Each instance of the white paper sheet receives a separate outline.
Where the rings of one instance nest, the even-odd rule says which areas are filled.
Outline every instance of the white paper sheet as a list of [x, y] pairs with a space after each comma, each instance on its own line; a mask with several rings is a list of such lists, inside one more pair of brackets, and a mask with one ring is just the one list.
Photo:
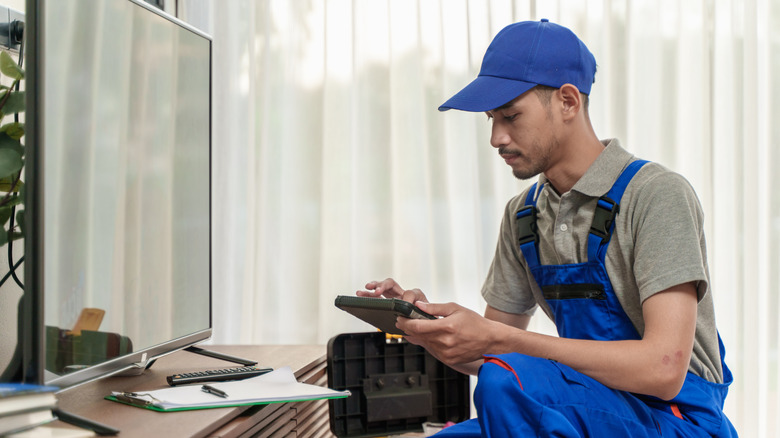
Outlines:
[[[296, 379], [290, 367], [284, 367], [262, 375], [244, 380], [208, 383], [212, 387], [223, 391], [229, 396], [221, 397], [202, 390], [203, 384], [185, 385], [151, 391], [135, 392], [136, 397], [151, 401], [153, 407], [165, 410], [188, 408], [231, 406], [246, 404], [255, 404], [275, 402], [298, 401], [332, 398], [340, 398], [350, 396], [350, 391], [338, 391], [315, 385], [299, 383]], [[115, 392], [111, 395], [122, 394]]]

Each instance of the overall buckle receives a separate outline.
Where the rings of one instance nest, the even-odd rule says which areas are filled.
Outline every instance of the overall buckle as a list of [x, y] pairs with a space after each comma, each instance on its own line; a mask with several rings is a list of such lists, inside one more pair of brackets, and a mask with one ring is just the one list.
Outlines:
[[519, 246], [529, 242], [538, 242], [538, 233], [536, 221], [537, 219], [537, 211], [534, 205], [529, 205], [521, 208], [517, 211], [516, 215], [518, 231], [518, 240]]
[[619, 211], [619, 205], [607, 196], [603, 196], [597, 201], [597, 205], [595, 210], [590, 232], [602, 238], [602, 243], [609, 241], [611, 235], [610, 231], [616, 216]]

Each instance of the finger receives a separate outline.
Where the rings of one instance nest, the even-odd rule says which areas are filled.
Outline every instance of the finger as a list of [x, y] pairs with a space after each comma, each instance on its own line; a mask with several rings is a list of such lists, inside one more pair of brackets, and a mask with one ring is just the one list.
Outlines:
[[404, 294], [404, 290], [394, 279], [388, 278], [380, 285], [384, 290], [388, 291], [392, 291], [392, 295], [395, 297], [400, 297]]
[[392, 293], [387, 293], [388, 289], [392, 288], [395, 281], [389, 278], [382, 281], [372, 281], [365, 284], [365, 288], [369, 290], [360, 291], [362, 290], [356, 291], [356, 295], [366, 297], [373, 297], [392, 296]]
[[378, 293], [375, 291], [367, 291], [360, 290], [356, 291], [356, 296], [367, 297], [381, 297], [381, 293], [382, 292]]
[[398, 298], [402, 296], [404, 291], [401, 287], [396, 281], [391, 278], [386, 279], [377, 283], [375, 290], [381, 292], [382, 295], [388, 298]]
[[456, 312], [459, 308], [458, 304], [452, 303], [430, 303], [421, 301], [416, 303], [417, 307], [421, 310], [431, 315], [439, 317], [444, 317], [449, 316]]
[[423, 339], [415, 336], [409, 335], [408, 334], [403, 338], [409, 343], [424, 347], [425, 348], [426, 347], [423, 343]]
[[419, 289], [413, 289], [411, 290], [403, 291], [402, 296], [402, 300], [410, 302], [414, 304], [418, 302], [427, 302], [427, 299], [424, 293]]
[[376, 281], [373, 281], [366, 283], [365, 288], [369, 290], [360, 290], [356, 291], [356, 295], [358, 296], [365, 297], [375, 297], [377, 293], [373, 292], [376, 287], [377, 283]]
[[433, 333], [439, 332], [441, 328], [438, 324], [439, 320], [418, 319], [414, 318], [398, 317], [396, 320], [396, 327], [407, 333], [407, 336], [412, 337], [424, 337]]

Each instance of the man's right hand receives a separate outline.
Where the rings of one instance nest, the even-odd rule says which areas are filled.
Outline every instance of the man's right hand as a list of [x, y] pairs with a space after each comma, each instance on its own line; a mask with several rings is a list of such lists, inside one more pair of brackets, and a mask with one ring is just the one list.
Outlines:
[[366, 297], [374, 297], [399, 298], [412, 303], [415, 303], [419, 301], [428, 302], [427, 298], [423, 292], [419, 289], [405, 290], [391, 277], [381, 281], [372, 281], [366, 284], [366, 290], [358, 290], [355, 295]]

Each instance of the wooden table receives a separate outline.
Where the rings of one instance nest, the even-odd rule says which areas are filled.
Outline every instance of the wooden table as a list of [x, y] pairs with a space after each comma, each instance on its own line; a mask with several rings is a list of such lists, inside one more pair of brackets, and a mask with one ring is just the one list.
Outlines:
[[[139, 376], [125, 377], [109, 377], [68, 389], [58, 394], [59, 407], [68, 412], [120, 429], [120, 437], [295, 437], [331, 437], [328, 415], [328, 405], [326, 400], [286, 403], [277, 403], [245, 407], [220, 408], [177, 412], [158, 412], [125, 405], [103, 399], [112, 391], [143, 391], [167, 387], [166, 376], [178, 373], [232, 367], [232, 363], [184, 351], [179, 351], [156, 360], [152, 367]], [[258, 365], [276, 368], [291, 366], [298, 381], [327, 387], [326, 352], [325, 346], [297, 345], [288, 346], [284, 345], [250, 346], [245, 345], [217, 346], [208, 345], [202, 348], [258, 361]], [[74, 427], [58, 422], [53, 427], [66, 428]]]

